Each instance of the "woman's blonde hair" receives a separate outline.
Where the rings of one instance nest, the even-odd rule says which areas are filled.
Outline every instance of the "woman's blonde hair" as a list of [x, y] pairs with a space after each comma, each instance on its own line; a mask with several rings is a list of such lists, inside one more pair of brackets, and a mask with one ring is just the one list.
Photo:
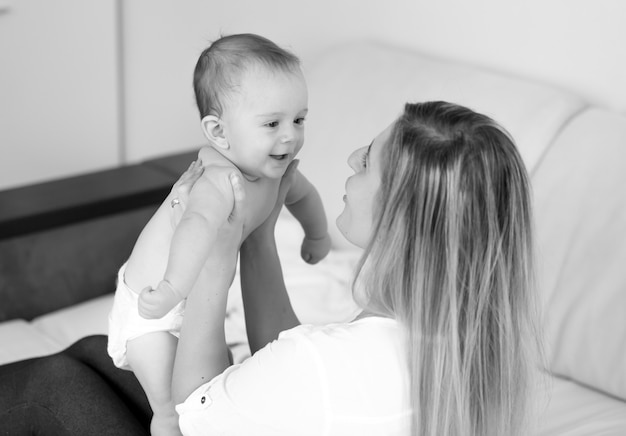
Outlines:
[[527, 419], [539, 347], [534, 306], [532, 221], [529, 179], [521, 158], [510, 136], [493, 120], [464, 107], [444, 102], [409, 104], [395, 124], [381, 159], [381, 187], [378, 193], [373, 235], [358, 267], [358, 282], [364, 286], [369, 311], [396, 318], [400, 322], [406, 335], [413, 410], [413, 434], [422, 436], [465, 435], [521, 435]]

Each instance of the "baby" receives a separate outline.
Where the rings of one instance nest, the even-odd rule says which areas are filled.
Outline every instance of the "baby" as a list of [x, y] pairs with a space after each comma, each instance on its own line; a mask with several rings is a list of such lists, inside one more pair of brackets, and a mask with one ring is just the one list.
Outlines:
[[[197, 281], [218, 227], [230, 214], [233, 202], [221, 194], [230, 188], [218, 187], [224, 180], [224, 173], [236, 171], [243, 182], [246, 194], [243, 240], [268, 217], [274, 206], [282, 176], [303, 145], [308, 100], [307, 89], [298, 58], [263, 37], [250, 34], [221, 37], [201, 54], [194, 71], [194, 88], [203, 131], [211, 146], [201, 148], [198, 159], [188, 171], [200, 176], [191, 189], [187, 205], [178, 224], [171, 224], [171, 208], [182, 208], [173, 190], [142, 231], [127, 262], [120, 270], [113, 308], [110, 315], [108, 351], [117, 367], [133, 370], [145, 391], [154, 414], [151, 424], [152, 435], [179, 434], [170, 386], [178, 333], [184, 311], [184, 300]], [[317, 191], [301, 173], [297, 172], [285, 201], [287, 208], [302, 225], [305, 235], [301, 250], [302, 259], [315, 264], [327, 255], [331, 245], [324, 209]]]

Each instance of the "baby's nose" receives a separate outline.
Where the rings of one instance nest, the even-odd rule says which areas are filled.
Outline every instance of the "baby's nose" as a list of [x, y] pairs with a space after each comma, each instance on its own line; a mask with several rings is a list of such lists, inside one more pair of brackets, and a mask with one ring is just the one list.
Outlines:
[[294, 141], [297, 135], [296, 129], [292, 126], [284, 126], [281, 135], [280, 139], [281, 143], [288, 143]]
[[295, 136], [293, 132], [291, 131], [286, 131], [281, 137], [281, 142], [284, 143], [288, 143], [293, 141]]

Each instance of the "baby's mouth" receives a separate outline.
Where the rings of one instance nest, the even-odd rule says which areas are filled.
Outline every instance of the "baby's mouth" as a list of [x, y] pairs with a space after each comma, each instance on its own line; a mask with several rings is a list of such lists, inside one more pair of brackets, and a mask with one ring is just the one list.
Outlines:
[[290, 155], [286, 154], [281, 154], [279, 155], [270, 155], [270, 157], [276, 160], [281, 160], [288, 159], [286, 158]]

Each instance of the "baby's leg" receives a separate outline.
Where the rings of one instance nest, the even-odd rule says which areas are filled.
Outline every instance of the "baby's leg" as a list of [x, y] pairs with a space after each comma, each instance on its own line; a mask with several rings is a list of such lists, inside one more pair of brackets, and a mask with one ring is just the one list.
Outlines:
[[178, 415], [175, 410], [171, 395], [171, 380], [177, 343], [177, 338], [168, 332], [152, 332], [128, 341], [127, 346], [127, 359], [132, 369], [143, 388], [153, 411], [153, 416], [150, 427], [152, 436], [158, 436], [181, 435], [178, 423]]

